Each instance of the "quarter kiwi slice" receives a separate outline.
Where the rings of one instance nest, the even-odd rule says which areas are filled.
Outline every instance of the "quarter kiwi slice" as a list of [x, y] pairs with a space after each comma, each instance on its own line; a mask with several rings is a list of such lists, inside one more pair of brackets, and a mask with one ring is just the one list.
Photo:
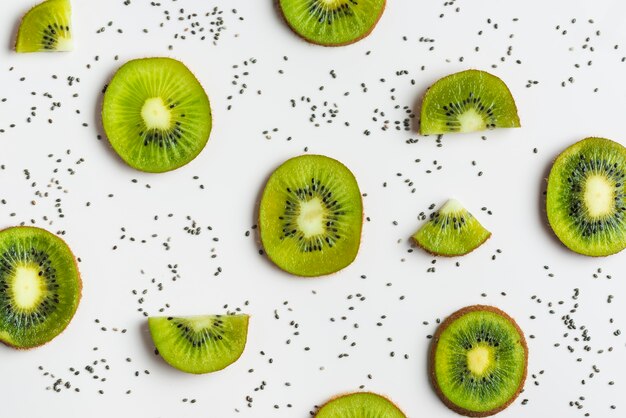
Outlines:
[[354, 43], [370, 34], [376, 25], [384, 10], [386, 1], [381, 0], [278, 0], [278, 4], [287, 23], [296, 33], [308, 42], [326, 46], [339, 46]]
[[485, 229], [473, 215], [462, 206], [460, 202], [454, 199], [450, 199], [438, 210], [430, 215], [430, 219], [411, 237], [418, 246], [435, 255], [450, 256], [458, 256], [467, 254], [483, 244], [492, 234]]
[[444, 134], [450, 132], [470, 132], [488, 129], [521, 127], [515, 102], [511, 93], [505, 83], [499, 78], [487, 72], [476, 70], [466, 70], [440, 79], [429, 88], [424, 97], [421, 111], [420, 126], [420, 134]]
[[30, 348], [42, 345], [52, 340], [66, 328], [76, 312], [81, 296], [82, 285], [74, 256], [63, 240], [43, 229], [32, 227], [13, 227], [0, 231], [0, 341], [15, 348]]
[[24, 16], [19, 27], [16, 42], [16, 52], [69, 51], [73, 50], [73, 43], [71, 27], [71, 5], [69, 0], [47, 0], [37, 5], [27, 12]]
[[171, 58], [147, 58], [132, 60], [123, 65], [113, 77], [105, 92], [102, 113], [103, 126], [112, 146], [124, 161], [134, 168], [148, 172], [164, 172], [178, 168], [192, 161], [201, 151], [208, 141], [212, 125], [211, 110], [209, 100], [204, 90], [196, 78], [184, 64]]
[[374, 393], [366, 392], [358, 392], [340, 396], [329, 401], [321, 407], [315, 416], [317, 418], [406, 418], [406, 416], [398, 407], [385, 397]]
[[212, 315], [181, 317], [152, 317], [148, 319], [150, 332], [155, 345], [162, 358], [168, 363], [175, 368], [188, 373], [201, 374], [213, 372], [223, 369], [236, 361], [244, 351], [247, 339], [249, 316], [244, 314], [236, 315]]
[[483, 417], [495, 414], [503, 410], [515, 400], [523, 388], [527, 372], [528, 348], [522, 331], [513, 319], [502, 311], [492, 306], [474, 305], [462, 309], [454, 313], [440, 325], [432, 341], [429, 364], [431, 381], [439, 397], [451, 409], [460, 414], [472, 417]]
[[547, 214], [549, 222], [555, 234], [570, 249], [578, 253], [591, 256], [607, 256], [623, 250], [626, 246], [626, 147], [607, 139], [593, 137], [584, 139], [571, 146], [558, 156], [550, 172], [547, 189]]
[[268, 256], [278, 267], [292, 274], [311, 277], [333, 273], [351, 264], [359, 251], [363, 218], [363, 209], [360, 191], [354, 176], [348, 168], [338, 161], [322, 155], [303, 155], [284, 162], [270, 177], [260, 200], [259, 217], [260, 238]]

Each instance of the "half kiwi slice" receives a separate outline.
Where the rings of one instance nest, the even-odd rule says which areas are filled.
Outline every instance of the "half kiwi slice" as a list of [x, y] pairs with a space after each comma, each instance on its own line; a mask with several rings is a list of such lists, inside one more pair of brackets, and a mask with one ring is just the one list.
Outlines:
[[155, 345], [162, 358], [168, 363], [175, 368], [188, 373], [199, 374], [209, 373], [223, 369], [236, 361], [242, 354], [246, 344], [248, 328], [249, 316], [244, 314], [236, 315], [212, 315], [181, 317], [152, 317], [148, 319], [150, 332]]
[[30, 348], [42, 345], [52, 340], [66, 328], [76, 312], [81, 296], [82, 285], [74, 256], [63, 240], [43, 229], [32, 227], [14, 227], [0, 231], [0, 341], [15, 348]]
[[211, 131], [212, 119], [209, 100], [204, 90], [196, 78], [184, 64], [171, 58], [146, 58], [129, 61], [117, 71], [107, 88], [104, 96], [102, 114], [103, 126], [112, 146], [124, 161], [134, 168], [148, 172], [164, 172], [178, 168], [192, 161], [206, 145]]
[[523, 388], [527, 372], [528, 349], [522, 331], [513, 319], [501, 310], [491, 306], [473, 305], [462, 309], [454, 313], [440, 325], [432, 341], [430, 357], [430, 375], [432, 383], [439, 397], [449, 408], [460, 414], [473, 417], [483, 417], [495, 414], [503, 410], [515, 400]]
[[71, 28], [71, 5], [69, 0], [48, 0], [37, 5], [27, 12], [24, 16], [19, 27], [16, 42], [16, 52], [36, 52], [59, 51], [69, 51], [73, 50], [73, 42]]
[[366, 392], [358, 392], [340, 396], [329, 401], [321, 407], [315, 416], [317, 418], [344, 418], [348, 417], [353, 418], [406, 418], [406, 416], [398, 407], [385, 397], [374, 393]]
[[591, 256], [607, 256], [623, 250], [626, 246], [626, 147], [607, 139], [591, 137], [583, 140], [571, 146], [558, 156], [552, 168], [548, 179], [547, 196], [547, 214], [550, 225], [557, 236], [567, 247], [578, 253]]
[[418, 246], [435, 255], [450, 256], [458, 256], [467, 254], [483, 244], [491, 235], [470, 212], [465, 209], [460, 202], [454, 199], [450, 199], [438, 210], [430, 215], [430, 219], [411, 237]]
[[420, 126], [420, 134], [443, 134], [451, 132], [470, 132], [498, 128], [505, 128], [520, 127], [520, 123], [515, 102], [512, 95], [507, 86], [501, 79], [487, 72], [476, 70], [466, 70], [440, 79], [429, 88], [424, 97], [421, 111]]
[[376, 25], [384, 10], [386, 1], [381, 0], [277, 0], [286, 21], [292, 30], [308, 42], [326, 46], [339, 46], [354, 43], [370, 34]]
[[260, 201], [259, 216], [260, 237], [268, 257], [280, 268], [290, 273], [301, 276], [320, 276], [338, 271], [352, 263], [359, 250], [363, 217], [363, 209], [360, 191], [355, 178], [348, 168], [338, 161], [321, 155], [304, 155], [287, 160], [270, 176]]

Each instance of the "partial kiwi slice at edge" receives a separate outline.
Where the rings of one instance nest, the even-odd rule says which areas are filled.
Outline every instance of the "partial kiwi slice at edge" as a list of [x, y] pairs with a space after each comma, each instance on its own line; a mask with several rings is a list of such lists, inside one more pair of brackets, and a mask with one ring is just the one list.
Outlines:
[[343, 418], [347, 417], [354, 418], [406, 418], [406, 415], [392, 402], [388, 399], [380, 395], [369, 392], [356, 392], [337, 397], [329, 401], [320, 408], [314, 418]]
[[23, 17], [19, 27], [15, 45], [16, 52], [36, 52], [69, 51], [73, 50], [73, 42], [71, 26], [71, 7], [70, 0], [46, 0], [29, 10]]

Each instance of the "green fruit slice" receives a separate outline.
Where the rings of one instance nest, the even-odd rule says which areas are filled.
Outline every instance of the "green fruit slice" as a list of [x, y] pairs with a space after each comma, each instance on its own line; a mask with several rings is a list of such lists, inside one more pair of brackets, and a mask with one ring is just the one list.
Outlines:
[[520, 127], [520, 123], [515, 102], [507, 86], [501, 79], [484, 71], [468, 70], [447, 76], [439, 80], [429, 88], [424, 97], [421, 111], [420, 134], [444, 134], [450, 132], [473, 132], [487, 129]]
[[359, 392], [341, 396], [331, 400], [321, 407], [315, 417], [322, 418], [406, 418], [406, 415], [393, 403], [384, 397], [374, 393], [364, 392]]
[[483, 244], [492, 234], [484, 228], [472, 214], [468, 211], [456, 199], [450, 199], [437, 211], [431, 214], [430, 220], [419, 229], [412, 237], [416, 244], [434, 255], [451, 256], [458, 256], [467, 254]]
[[213, 315], [182, 317], [152, 317], [148, 319], [150, 332], [155, 345], [162, 358], [168, 363], [175, 368], [188, 373], [201, 374], [213, 372], [223, 369], [236, 361], [241, 355], [246, 345], [249, 319], [248, 315], [240, 314], [238, 315]]
[[569, 248], [578, 253], [591, 256], [607, 256], [623, 250], [626, 246], [626, 148], [615, 142], [602, 138], [587, 138], [566, 149], [555, 161], [548, 178], [547, 197], [547, 213], [549, 222], [557, 237]]
[[32, 8], [23, 18], [18, 31], [16, 42], [16, 52], [38, 52], [61, 51], [69, 51], [73, 50], [73, 42], [71, 28], [71, 5], [69, 0], [47, 0]]
[[73, 254], [64, 241], [47, 231], [32, 227], [14, 227], [0, 231], [0, 342], [19, 348], [30, 348], [45, 344], [61, 333], [68, 325], [76, 312], [81, 296], [81, 280]]
[[326, 46], [339, 46], [353, 43], [369, 35], [376, 25], [385, 8], [385, 0], [279, 0], [279, 5], [285, 19], [294, 32], [309, 42]]
[[464, 308], [454, 313], [442, 323], [434, 336], [431, 348], [430, 369], [431, 379], [437, 393], [444, 403], [450, 408], [460, 414], [475, 417], [489, 416], [501, 411], [511, 404], [522, 390], [527, 371], [528, 350], [523, 333], [514, 320], [499, 309], [489, 306], [476, 305]]
[[198, 81], [185, 65], [178, 61], [168, 58], [147, 58], [129, 61], [117, 71], [107, 88], [104, 96], [102, 114], [103, 125], [107, 136], [112, 146], [124, 161], [134, 168], [148, 172], [163, 172], [176, 169], [192, 161], [202, 150], [208, 141], [212, 125], [211, 111], [208, 97]]
[[318, 276], [333, 273], [351, 264], [356, 257], [359, 249], [363, 217], [361, 194], [355, 178], [348, 168], [336, 160], [321, 155], [305, 155], [287, 160], [269, 178], [261, 199], [259, 213], [260, 237], [268, 257], [280, 268], [290, 273], [301, 276]]

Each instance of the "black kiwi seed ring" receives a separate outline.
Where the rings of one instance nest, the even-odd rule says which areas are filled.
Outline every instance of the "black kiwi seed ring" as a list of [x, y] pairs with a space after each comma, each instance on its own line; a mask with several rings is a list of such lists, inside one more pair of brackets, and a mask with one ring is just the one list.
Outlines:
[[[524, 335], [521, 329], [514, 319], [503, 311], [495, 307], [487, 305], [471, 305], [463, 308], [455, 312], [446, 318], [440, 325], [432, 338], [429, 355], [429, 375], [431, 384], [437, 395], [446, 406], [453, 411], [459, 414], [470, 417], [485, 417], [497, 414], [505, 409], [516, 400], [523, 388], [527, 376], [528, 356], [528, 346]], [[435, 353], [438, 341], [442, 333], [455, 321], [466, 314], [475, 311], [487, 311], [492, 312], [505, 318], [513, 325], [520, 336], [520, 342], [524, 349], [525, 354], [524, 373], [515, 394], [505, 403], [501, 406], [492, 410], [480, 412], [467, 410], [453, 403], [444, 395], [439, 386], [436, 379], [434, 367], [435, 361]]]

